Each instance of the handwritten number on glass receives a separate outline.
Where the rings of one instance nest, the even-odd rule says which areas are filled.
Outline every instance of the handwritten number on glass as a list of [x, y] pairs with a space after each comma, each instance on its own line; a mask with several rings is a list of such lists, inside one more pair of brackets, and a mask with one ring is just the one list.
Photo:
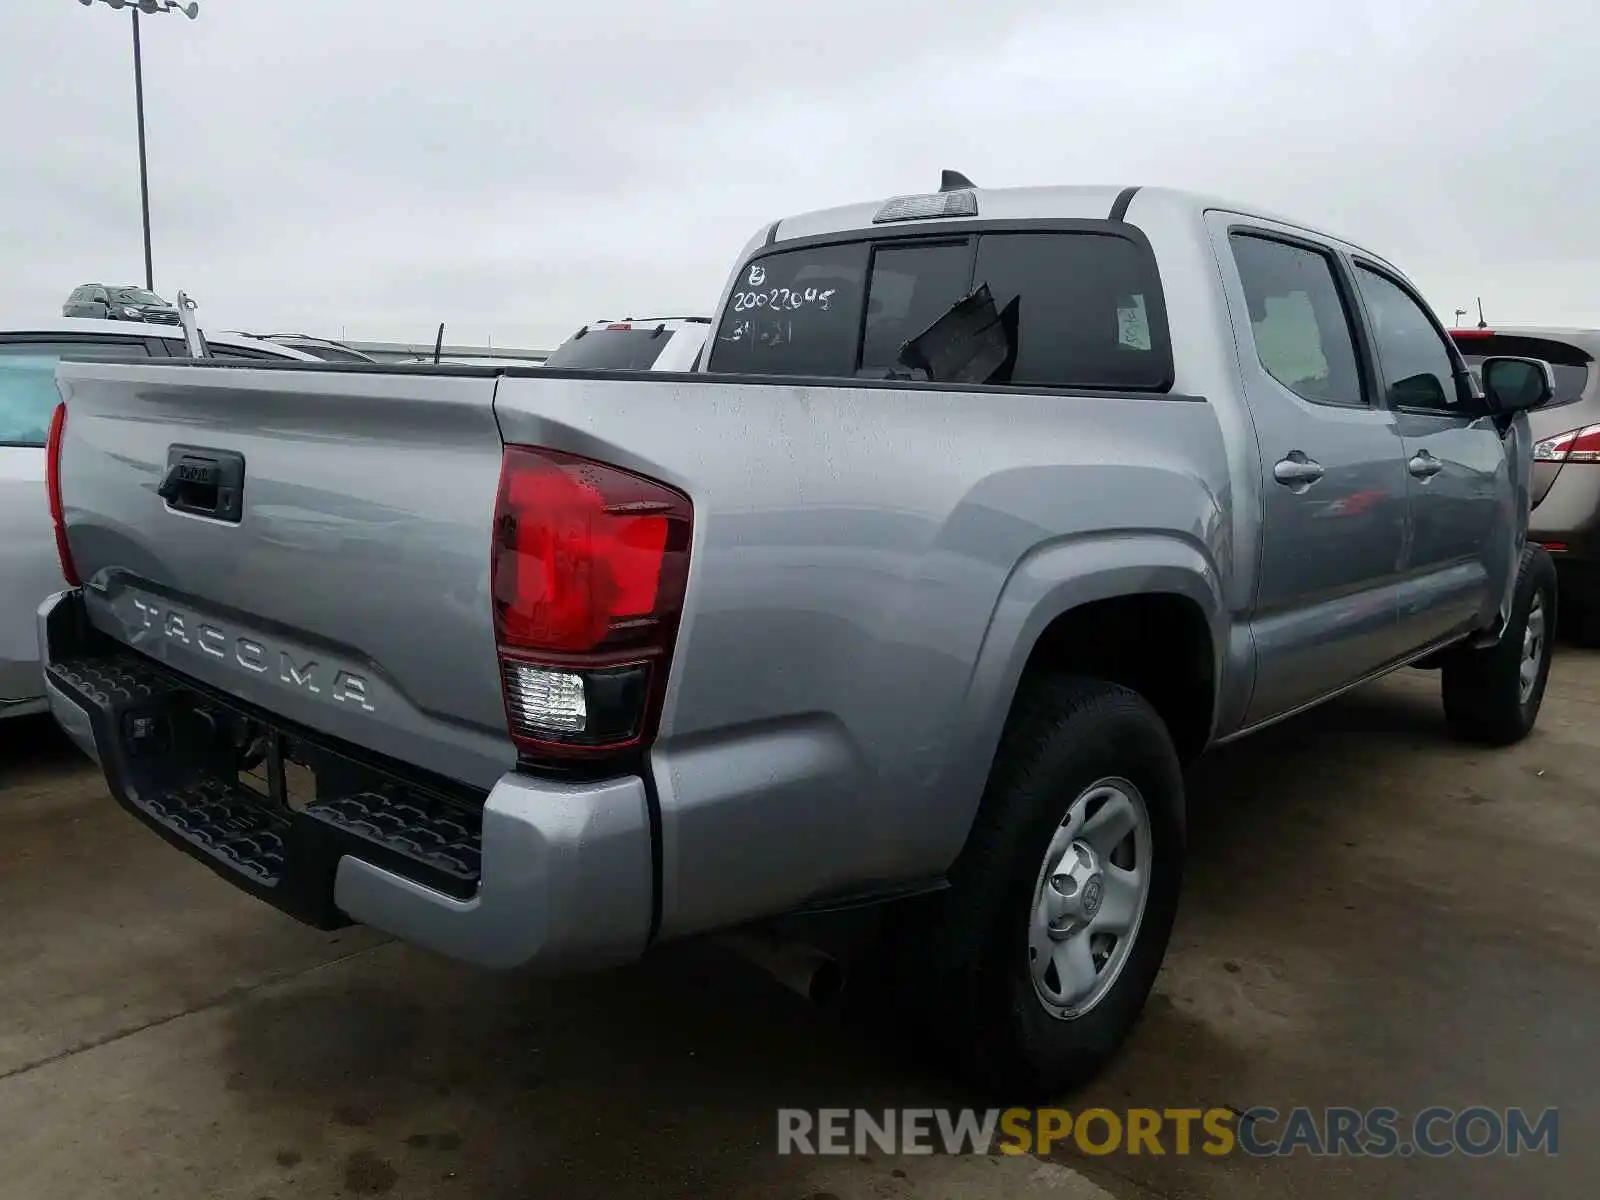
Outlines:
[[732, 312], [738, 313], [754, 309], [766, 309], [774, 311], [797, 311], [814, 305], [822, 312], [830, 311], [832, 297], [837, 289], [819, 289], [811, 287], [802, 290], [779, 287], [764, 291], [750, 291], [735, 293]]

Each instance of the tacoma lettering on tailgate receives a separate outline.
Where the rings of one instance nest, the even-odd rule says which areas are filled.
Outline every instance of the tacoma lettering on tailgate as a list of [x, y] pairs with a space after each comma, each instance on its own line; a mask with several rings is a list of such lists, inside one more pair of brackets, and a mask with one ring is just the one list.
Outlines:
[[370, 712], [374, 711], [366, 678], [341, 667], [324, 665], [313, 658], [297, 659], [289, 650], [231, 630], [222, 625], [172, 607], [129, 596], [140, 625], [168, 642], [176, 643], [255, 675], [268, 675], [286, 685]]

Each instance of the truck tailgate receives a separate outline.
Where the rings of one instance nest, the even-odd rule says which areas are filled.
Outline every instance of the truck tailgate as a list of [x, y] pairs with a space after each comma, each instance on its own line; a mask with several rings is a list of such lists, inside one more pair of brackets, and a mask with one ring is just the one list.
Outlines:
[[[250, 367], [64, 362], [57, 375], [67, 407], [60, 471], [64, 516], [91, 623], [103, 632], [184, 674], [316, 731], [476, 786], [487, 787], [515, 762], [501, 696], [489, 593], [490, 536], [502, 447], [493, 409], [496, 380], [492, 370], [354, 372]], [[165, 498], [157, 491], [183, 456], [192, 465], [242, 470], [236, 513], [205, 514], [219, 494], [204, 484]]]

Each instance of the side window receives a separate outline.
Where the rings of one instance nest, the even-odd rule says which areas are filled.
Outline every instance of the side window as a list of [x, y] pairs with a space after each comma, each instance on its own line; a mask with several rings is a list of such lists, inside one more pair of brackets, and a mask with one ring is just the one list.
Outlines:
[[149, 352], [142, 342], [112, 342], [108, 343], [0, 341], [0, 445], [41, 447], [45, 445], [51, 417], [59, 400], [55, 380], [55, 367], [60, 357], [144, 357]]
[[1321, 252], [1258, 235], [1234, 234], [1230, 239], [1246, 298], [1257, 352], [1263, 368], [1282, 385], [1308, 401], [1361, 405], [1365, 399], [1349, 317], [1336, 284], [1331, 258]]
[[1444, 339], [1426, 313], [1406, 291], [1385, 276], [1358, 264], [1355, 275], [1368, 312], [1390, 402], [1394, 407], [1452, 409], [1460, 401], [1452, 359]]

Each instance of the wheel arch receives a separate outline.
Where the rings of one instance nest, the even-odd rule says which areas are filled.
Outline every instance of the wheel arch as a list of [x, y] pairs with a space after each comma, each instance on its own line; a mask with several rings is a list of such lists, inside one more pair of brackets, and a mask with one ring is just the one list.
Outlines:
[[[1039, 548], [1017, 565], [998, 598], [963, 703], [948, 795], [962, 798], [950, 831], [951, 860], [965, 844], [1008, 722], [1031, 671], [1061, 670], [1110, 679], [1139, 691], [1161, 714], [1185, 758], [1197, 754], [1212, 740], [1222, 702], [1230, 629], [1219, 570], [1199, 542], [1174, 534], [1140, 533], [1076, 539]], [[1183, 654], [1185, 670], [1171, 673], [1178, 686], [1163, 687], [1151, 664], [1170, 670], [1165, 651]], [[1129, 646], [1128, 633], [1137, 633], [1138, 660], [1117, 660], [1114, 650]]]

